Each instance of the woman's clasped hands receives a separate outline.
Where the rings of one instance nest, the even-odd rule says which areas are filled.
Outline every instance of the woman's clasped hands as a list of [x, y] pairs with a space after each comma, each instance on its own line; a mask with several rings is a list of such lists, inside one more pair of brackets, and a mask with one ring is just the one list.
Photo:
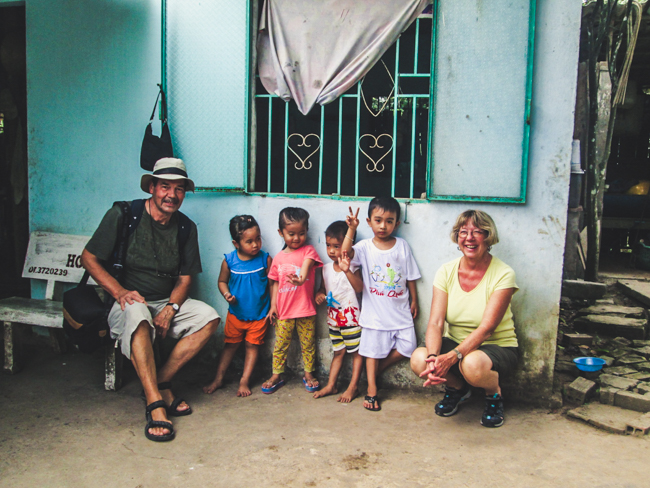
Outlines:
[[439, 356], [431, 356], [426, 359], [426, 369], [418, 376], [426, 379], [423, 386], [428, 386], [441, 384], [446, 382], [445, 378], [450, 368], [454, 363], [454, 358], [450, 358], [448, 354], [444, 354]]

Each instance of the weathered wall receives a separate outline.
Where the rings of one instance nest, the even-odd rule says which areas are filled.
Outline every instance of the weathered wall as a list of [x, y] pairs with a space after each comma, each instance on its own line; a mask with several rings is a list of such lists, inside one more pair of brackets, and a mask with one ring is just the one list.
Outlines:
[[[27, 0], [30, 193], [31, 229], [90, 235], [113, 200], [141, 197], [138, 162], [140, 142], [156, 93], [155, 83], [159, 80], [159, 3], [154, 1], [141, 2], [86, 0], [53, 2]], [[534, 68], [532, 119], [527, 201], [525, 205], [446, 203], [413, 203], [398, 233], [411, 244], [423, 276], [418, 286], [421, 313], [416, 325], [419, 339], [424, 337], [434, 273], [441, 264], [459, 255], [448, 234], [457, 214], [472, 206], [488, 211], [496, 221], [502, 241], [492, 251], [515, 269], [520, 290], [514, 297], [513, 305], [523, 358], [512, 392], [526, 398], [550, 396], [562, 273], [581, 4], [580, 0], [538, 0]], [[193, 295], [210, 303], [225, 315], [226, 307], [217, 290], [217, 277], [223, 254], [232, 250], [226, 222], [234, 214], [251, 213], [260, 221], [266, 250], [273, 254], [281, 249], [281, 240], [276, 231], [278, 210], [286, 206], [304, 206], [311, 214], [310, 239], [324, 257], [323, 231], [331, 221], [344, 218], [349, 204], [324, 198], [297, 199], [201, 193], [188, 195], [183, 208], [198, 224], [204, 271], [197, 279]], [[402, 387], [418, 386], [420, 382], [403, 363], [387, 374], [385, 384]], [[330, 347], [322, 310], [318, 326], [321, 375], [329, 368]], [[224, 106], [223, 117], [231, 113], [238, 117], [243, 107]], [[360, 226], [359, 238], [371, 236], [368, 227]], [[262, 360], [267, 367], [272, 337]], [[228, 124], [230, 119], [217, 119], [216, 124]], [[361, 202], [362, 212], [367, 210], [367, 203]], [[193, 162], [187, 161], [191, 174]]]

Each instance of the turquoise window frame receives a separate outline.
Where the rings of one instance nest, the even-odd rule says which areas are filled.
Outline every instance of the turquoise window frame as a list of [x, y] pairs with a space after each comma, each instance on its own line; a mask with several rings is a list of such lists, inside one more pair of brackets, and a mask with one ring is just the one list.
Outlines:
[[[433, 10], [431, 76], [430, 90], [429, 131], [427, 154], [426, 183], [426, 198], [397, 198], [398, 200], [413, 203], [435, 201], [465, 201], [524, 204], [526, 199], [530, 133], [530, 119], [532, 88], [534, 45], [536, 9], [536, 0], [530, 0], [525, 98], [524, 121], [520, 185], [520, 193], [519, 197], [475, 196], [462, 194], [448, 195], [436, 195], [433, 191], [432, 173], [435, 163], [432, 153], [434, 145], [434, 118], [436, 87], [435, 49], [439, 30], [439, 0], [433, 0]], [[252, 63], [254, 58], [253, 52], [254, 46], [253, 41], [256, 37], [253, 15], [254, 5], [252, 0], [248, 4], [246, 16], [247, 39], [246, 54], [246, 78], [249, 84], [245, 101], [245, 134], [244, 162], [242, 172], [242, 187], [196, 187], [197, 192], [241, 193], [277, 197], [306, 198], [322, 198], [347, 201], [360, 200], [370, 200], [372, 197], [347, 195], [278, 193], [250, 191], [249, 181], [252, 135], [252, 111], [254, 106], [255, 68]], [[164, 88], [166, 88], [166, 1], [162, 0], [162, 19], [161, 80]]]
[[434, 122], [436, 86], [437, 82], [436, 78], [435, 51], [439, 28], [438, 24], [439, 20], [438, 12], [439, 0], [434, 0], [433, 6], [434, 10], [433, 14], [434, 18], [432, 41], [432, 59], [431, 63], [432, 77], [430, 97], [430, 105], [434, 109], [429, 111], [429, 146], [428, 150], [429, 158], [427, 181], [427, 201], [469, 201], [476, 202], [524, 204], [526, 200], [530, 139], [530, 119], [532, 100], [532, 93], [536, 5], [536, 0], [529, 0], [529, 20], [527, 58], [524, 117], [523, 121], [524, 131], [522, 145], [522, 154], [520, 184], [520, 193], [518, 197], [476, 196], [460, 194], [452, 195], [436, 195], [433, 191], [433, 181], [432, 176], [435, 163], [433, 156], [434, 132]]

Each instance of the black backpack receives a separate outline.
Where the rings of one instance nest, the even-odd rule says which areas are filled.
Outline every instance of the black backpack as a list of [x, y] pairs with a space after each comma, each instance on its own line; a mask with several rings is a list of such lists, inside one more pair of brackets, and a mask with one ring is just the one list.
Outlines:
[[[86, 284], [90, 274], [86, 271], [78, 286], [64, 293], [63, 298], [63, 310], [64, 316], [63, 327], [67, 335], [80, 351], [90, 353], [109, 342], [110, 334], [107, 319], [109, 312], [115, 301], [113, 297], [106, 293], [104, 302], [100, 299], [94, 286]], [[122, 282], [129, 236], [134, 232], [141, 220], [144, 211], [145, 199], [139, 199], [132, 202], [120, 201], [114, 203], [122, 210], [123, 222], [111, 257], [105, 264], [105, 268], [118, 282]], [[185, 214], [178, 212], [179, 219], [178, 226], [178, 238], [180, 261], [179, 270], [183, 263], [183, 251], [191, 230], [191, 221]]]

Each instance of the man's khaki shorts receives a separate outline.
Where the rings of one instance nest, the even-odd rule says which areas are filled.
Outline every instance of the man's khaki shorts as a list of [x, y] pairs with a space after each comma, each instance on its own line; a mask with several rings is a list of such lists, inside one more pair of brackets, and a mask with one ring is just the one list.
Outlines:
[[[108, 321], [112, 338], [119, 340], [121, 351], [127, 358], [131, 359], [131, 338], [136, 329], [141, 322], [146, 321], [150, 324], [152, 342], [155, 338], [157, 332], [153, 326], [153, 318], [169, 303], [169, 299], [153, 301], [148, 301], [146, 305], [135, 301], [132, 305], [127, 304], [123, 312], [118, 301], [113, 305], [108, 317]], [[180, 309], [173, 318], [167, 336], [177, 339], [188, 336], [200, 330], [211, 321], [220, 318], [217, 312], [212, 307], [201, 301], [188, 298], [182, 305]]]

